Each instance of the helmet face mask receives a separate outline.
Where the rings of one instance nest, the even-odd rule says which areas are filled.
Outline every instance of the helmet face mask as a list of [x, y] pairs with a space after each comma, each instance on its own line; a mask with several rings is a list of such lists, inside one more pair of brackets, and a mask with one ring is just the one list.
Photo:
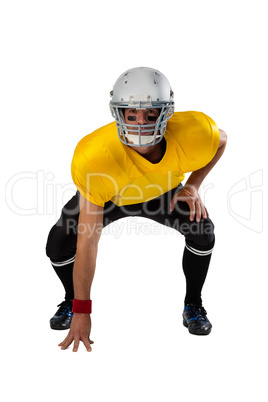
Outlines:
[[[158, 71], [150, 68], [140, 67], [129, 70], [121, 75], [116, 82], [111, 93], [112, 99], [110, 103], [111, 112], [115, 120], [120, 140], [126, 145], [134, 147], [140, 147], [158, 144], [162, 139], [165, 132], [168, 119], [173, 115], [174, 111], [173, 92], [172, 92], [168, 81], [164, 75]], [[159, 117], [152, 119], [148, 118], [150, 124], [132, 124], [125, 121], [125, 115], [124, 110], [129, 108], [138, 110], [151, 109], [159, 109]]]

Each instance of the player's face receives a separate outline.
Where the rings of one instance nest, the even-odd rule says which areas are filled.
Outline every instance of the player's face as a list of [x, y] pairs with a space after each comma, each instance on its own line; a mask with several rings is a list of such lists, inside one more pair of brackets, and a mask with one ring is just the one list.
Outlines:
[[[131, 126], [135, 125], [142, 125], [155, 124], [156, 121], [160, 114], [160, 110], [158, 108], [146, 109], [133, 109], [129, 108], [125, 110], [125, 122], [130, 124]], [[156, 150], [156, 148], [159, 148], [159, 144], [154, 145], [150, 145], [141, 147], [137, 146], [136, 145], [133, 149], [140, 154], [144, 156], [148, 154], [153, 154]], [[154, 131], [142, 133], [142, 130], [145, 130], [145, 128], [141, 128], [141, 135], [153, 135]], [[133, 134], [138, 135], [138, 133], [132, 131], [130, 126], [128, 129], [129, 134]], [[131, 143], [130, 142], [127, 138], [127, 142]]]
[[[128, 129], [130, 134], [134, 134], [138, 135], [138, 133], [136, 132], [131, 132], [131, 126], [133, 125], [143, 125], [154, 124], [159, 116], [160, 112], [159, 113], [159, 109], [155, 108], [149, 109], [134, 109], [129, 108], [125, 109], [125, 120], [126, 124], [128, 123], [131, 125]], [[148, 132], [148, 131], [143, 134], [142, 132], [141, 135], [153, 135], [154, 131]], [[141, 131], [143, 131], [147, 128], [141, 128]]]

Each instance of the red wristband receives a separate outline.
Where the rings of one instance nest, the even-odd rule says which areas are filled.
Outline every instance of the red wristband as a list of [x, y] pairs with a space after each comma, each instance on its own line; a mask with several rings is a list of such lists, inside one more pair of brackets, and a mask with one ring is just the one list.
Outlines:
[[73, 313], [78, 313], [91, 314], [92, 312], [92, 301], [90, 300], [83, 300], [73, 299]]

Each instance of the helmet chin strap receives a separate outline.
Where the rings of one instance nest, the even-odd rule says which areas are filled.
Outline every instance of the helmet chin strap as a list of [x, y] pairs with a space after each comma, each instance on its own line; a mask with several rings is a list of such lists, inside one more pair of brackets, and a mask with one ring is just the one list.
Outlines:
[[139, 135], [131, 134], [126, 133], [125, 136], [131, 143], [138, 146], [141, 145], [145, 145], [150, 144], [155, 140], [153, 139], [157, 139], [161, 137], [161, 134], [154, 136], [155, 135], [141, 136], [140, 139], [140, 143], [139, 140]]

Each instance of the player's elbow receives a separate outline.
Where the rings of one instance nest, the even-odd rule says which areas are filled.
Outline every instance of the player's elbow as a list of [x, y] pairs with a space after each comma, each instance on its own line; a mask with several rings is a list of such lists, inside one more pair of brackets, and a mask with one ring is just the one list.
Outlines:
[[227, 143], [227, 136], [226, 132], [220, 129], [219, 128], [220, 137], [219, 148], [223, 146], [225, 147]]

